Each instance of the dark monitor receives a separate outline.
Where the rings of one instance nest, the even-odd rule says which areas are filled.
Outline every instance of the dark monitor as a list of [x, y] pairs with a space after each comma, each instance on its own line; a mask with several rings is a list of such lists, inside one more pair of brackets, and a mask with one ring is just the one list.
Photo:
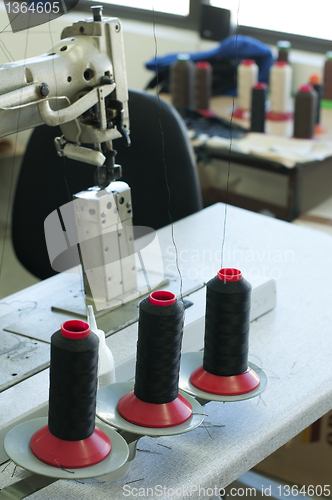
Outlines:
[[231, 28], [230, 22], [231, 14], [229, 10], [218, 7], [214, 7], [207, 3], [201, 3], [200, 28], [200, 34], [201, 38], [206, 39], [217, 41], [220, 41], [224, 39], [229, 36]]

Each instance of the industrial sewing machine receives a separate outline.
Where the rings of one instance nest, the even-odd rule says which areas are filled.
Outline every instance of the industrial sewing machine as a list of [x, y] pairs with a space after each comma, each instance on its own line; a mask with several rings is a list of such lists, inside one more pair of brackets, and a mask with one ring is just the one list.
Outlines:
[[[61, 125], [62, 136], [55, 139], [55, 146], [59, 155], [96, 166], [95, 182], [96, 186], [75, 195], [74, 200], [50, 214], [45, 221], [45, 236], [51, 264], [56, 271], [65, 271], [82, 262], [86, 303], [93, 305], [96, 312], [105, 311], [136, 299], [167, 280], [163, 280], [161, 257], [152, 265], [150, 258], [148, 270], [140, 250], [135, 260], [135, 252], [132, 219], [133, 212], [129, 185], [118, 180], [121, 176], [121, 167], [114, 162], [116, 153], [113, 147], [113, 141], [123, 136], [130, 145], [129, 132], [128, 93], [121, 22], [116, 18], [101, 18], [102, 7], [92, 7], [93, 19], [78, 22], [64, 29], [59, 42], [45, 54], [25, 61], [6, 64], [0, 67], [0, 136], [45, 124], [51, 126]], [[58, 311], [70, 312], [85, 317], [87, 307], [79, 293], [66, 297], [66, 305], [50, 304]], [[203, 283], [196, 280], [195, 284], [190, 283], [186, 289], [194, 289]], [[158, 247], [158, 240], [150, 237], [154, 246]], [[136, 259], [140, 268], [138, 272]]]
[[55, 139], [55, 145], [58, 155], [96, 166], [95, 180], [96, 186], [74, 196], [74, 200], [50, 215], [45, 222], [45, 233], [49, 256], [54, 269], [63, 272], [81, 261], [84, 271], [84, 279], [87, 302], [94, 305], [96, 311], [114, 306], [114, 299], [120, 298], [117, 304], [130, 299], [145, 291], [138, 292], [133, 241], [132, 214], [130, 187], [126, 183], [117, 181], [121, 176], [121, 167], [115, 163], [116, 152], [113, 148], [113, 140], [123, 136], [130, 146], [129, 130], [128, 97], [123, 40], [120, 21], [115, 18], [101, 19], [102, 7], [92, 7], [93, 19], [78, 22], [63, 30], [61, 40], [45, 54], [28, 60], [3, 65], [0, 69], [0, 137], [43, 124], [51, 126], [61, 125], [62, 136]]

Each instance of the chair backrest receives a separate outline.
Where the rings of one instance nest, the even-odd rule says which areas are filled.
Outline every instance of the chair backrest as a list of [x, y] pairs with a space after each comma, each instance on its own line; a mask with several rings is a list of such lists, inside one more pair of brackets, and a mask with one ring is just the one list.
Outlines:
[[[182, 120], [178, 114], [171, 106], [155, 97], [143, 92], [129, 90], [130, 133], [132, 144], [127, 148], [123, 139], [118, 139], [113, 143], [117, 153], [116, 162], [122, 165], [123, 175], [122, 180], [128, 183], [132, 191], [134, 225], [147, 226], [157, 229], [170, 223], [169, 211], [174, 222], [201, 209], [202, 205], [199, 183], [193, 152]], [[44, 221], [49, 214], [71, 200], [74, 194], [94, 185], [95, 166], [61, 158], [56, 153], [53, 139], [61, 134], [61, 129], [42, 126], [34, 130], [29, 141], [22, 164], [14, 199], [12, 225], [12, 238], [16, 255], [25, 268], [42, 280], [56, 274], [50, 265], [44, 235]]]

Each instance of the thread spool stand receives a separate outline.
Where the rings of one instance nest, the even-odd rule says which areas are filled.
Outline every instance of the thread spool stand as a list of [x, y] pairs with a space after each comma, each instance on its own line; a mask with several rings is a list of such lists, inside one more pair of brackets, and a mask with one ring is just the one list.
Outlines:
[[32, 452], [30, 446], [30, 441], [33, 435], [47, 424], [47, 417], [27, 421], [11, 429], [6, 436], [4, 443], [5, 452], [14, 463], [31, 472], [42, 475], [59, 479], [84, 479], [103, 476], [113, 472], [117, 470], [126, 463], [129, 453], [128, 445], [122, 436], [109, 426], [103, 423], [98, 423], [98, 427], [108, 436], [112, 444], [112, 451], [103, 461], [95, 465], [82, 468], [71, 469], [55, 467], [47, 464], [39, 460]]
[[134, 387], [134, 382], [124, 382], [101, 388], [98, 392], [97, 407], [97, 415], [99, 419], [108, 424], [113, 426], [121, 431], [127, 432], [136, 435], [137, 439], [143, 436], [155, 437], [177, 435], [191, 431], [200, 425], [204, 419], [204, 413], [201, 406], [194, 397], [189, 396], [185, 391], [179, 390], [179, 394], [191, 404], [192, 410], [192, 416], [182, 424], [163, 428], [159, 427], [153, 427], [143, 426], [131, 423], [121, 416], [117, 408], [120, 399], [132, 391]]
[[192, 396], [203, 405], [210, 401], [223, 402], [232, 402], [250, 399], [258, 396], [265, 391], [268, 383], [268, 378], [265, 372], [259, 367], [253, 363], [249, 362], [248, 365], [248, 369], [259, 377], [260, 382], [257, 388], [246, 393], [236, 395], [220, 395], [205, 391], [199, 389], [192, 384], [190, 379], [193, 372], [202, 366], [204, 352], [202, 350], [198, 352], [183, 353], [182, 359], [179, 382], [181, 389]]
[[211, 401], [238, 401], [255, 397], [264, 391], [268, 383], [268, 379], [264, 371], [254, 364], [248, 362], [248, 343], [251, 285], [242, 278], [242, 274], [238, 269], [220, 269], [217, 276], [207, 283], [206, 327], [205, 331], [204, 352], [185, 353], [182, 357], [179, 385], [181, 389], [198, 399], [201, 403]]
[[[262, 393], [266, 388], [268, 380], [263, 370], [252, 363], [247, 363], [245, 371], [235, 375], [223, 376], [208, 373], [208, 378], [219, 382], [222, 378], [226, 390], [211, 390], [208, 379], [207, 389], [197, 387], [193, 380], [193, 372], [202, 373], [203, 352], [183, 354], [179, 379], [173, 376], [174, 387], [170, 392], [176, 398], [169, 401], [150, 402], [143, 399], [153, 398], [153, 391], [140, 399], [135, 393], [139, 394], [144, 387], [136, 387], [136, 382], [117, 383], [104, 387], [98, 391], [97, 406], [97, 415], [104, 423], [98, 424], [100, 430], [112, 444], [112, 450], [98, 463], [92, 463], [84, 467], [71, 469], [55, 467], [39, 460], [32, 451], [30, 445], [31, 439], [44, 429], [48, 430], [46, 418], [27, 421], [12, 429], [6, 436], [4, 445], [7, 454], [15, 463], [32, 472], [56, 478], [75, 479], [93, 477], [108, 476], [108, 480], [119, 480], [116, 475], [121, 468], [126, 468], [134, 457], [138, 440], [144, 435], [153, 437], [174, 435], [188, 432], [199, 426], [204, 419], [204, 412], [201, 406], [209, 401], [237, 401], [252, 398]], [[176, 304], [176, 297], [169, 292], [153, 292], [149, 299], [145, 299], [162, 319], [162, 323], [167, 323], [168, 314], [160, 314]], [[218, 280], [237, 285], [242, 281], [242, 272], [232, 269], [224, 269], [218, 272]], [[177, 303], [178, 311], [178, 326], [175, 334], [181, 350], [183, 319], [183, 305]], [[144, 369], [142, 379], [142, 367], [152, 364], [145, 360], [142, 366], [136, 366], [136, 374], [144, 383]], [[244, 324], [249, 318], [250, 301], [247, 309], [248, 296], [245, 301], [245, 308], [240, 312], [245, 315]], [[173, 372], [179, 374], [180, 366], [180, 356], [177, 358]], [[139, 365], [141, 352], [139, 335], [137, 365]], [[155, 327], [153, 323], [151, 331], [155, 332]], [[110, 425], [116, 427], [118, 431], [112, 429]], [[134, 412], [134, 418], [129, 414]], [[132, 448], [128, 448], [127, 441]], [[169, 365], [169, 360], [165, 364]]]
[[204, 420], [204, 413], [198, 402], [193, 398], [178, 390], [178, 380], [180, 365], [180, 358], [183, 328], [183, 305], [177, 301], [175, 295], [169, 292], [156, 291], [140, 303], [139, 326], [135, 382], [129, 382], [110, 385], [99, 390], [97, 400], [97, 415], [103, 421], [123, 431], [138, 435], [158, 436], [173, 435], [187, 432], [197, 427]]
[[[5, 437], [4, 446], [7, 455], [18, 465], [32, 472], [54, 478], [78, 479], [102, 476], [115, 471], [124, 465], [128, 458], [129, 448], [122, 436], [105, 424], [95, 427], [95, 416], [98, 360], [98, 338], [91, 332], [88, 324], [78, 320], [64, 322], [59, 331], [52, 336], [51, 343], [50, 396], [49, 407], [49, 417], [29, 420], [11, 429]], [[82, 368], [87, 365], [86, 373], [82, 373]], [[62, 398], [63, 393], [68, 395], [66, 400]], [[76, 403], [70, 405], [71, 398]]]

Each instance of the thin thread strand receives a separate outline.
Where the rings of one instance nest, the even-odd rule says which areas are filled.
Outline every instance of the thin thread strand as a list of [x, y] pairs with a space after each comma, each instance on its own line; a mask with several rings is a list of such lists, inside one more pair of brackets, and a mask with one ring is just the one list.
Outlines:
[[[71, 202], [73, 198], [70, 190], [67, 177], [66, 170], [67, 165], [65, 156], [62, 156], [63, 176], [64, 182], [68, 197], [68, 202]], [[80, 292], [82, 295], [84, 303], [86, 299], [85, 294], [84, 277], [84, 273], [82, 265], [79, 266], [80, 280], [81, 287], [80, 288]], [[58, 84], [56, 76], [55, 65], [55, 60], [56, 59], [52, 58], [52, 67], [54, 76], [55, 86], [55, 98], [62, 98], [62, 96], [58, 96]], [[53, 36], [52, 35], [50, 22], [48, 23], [49, 29], [49, 34], [51, 42], [51, 46], [54, 46]], [[58, 114], [60, 111], [58, 109]]]
[[161, 103], [159, 89], [159, 80], [157, 60], [158, 52], [158, 47], [156, 33], [155, 11], [152, 6], [153, 16], [153, 32], [155, 47], [155, 57], [156, 79], [156, 92], [158, 100], [159, 108], [159, 114], [158, 118], [159, 126], [161, 132], [162, 152], [162, 158], [165, 177], [166, 185], [168, 196], [168, 208], [167, 206], [168, 215], [171, 225], [171, 235], [172, 243], [174, 247], [175, 251], [175, 260], [177, 271], [179, 275], [180, 279], [180, 295], [181, 301], [183, 298], [183, 280], [181, 272], [179, 265], [179, 258], [177, 246], [175, 240], [173, 219], [171, 213], [171, 195], [168, 177], [165, 154], [165, 143], [161, 117]]
[[[14, 180], [15, 164], [17, 155], [18, 137], [17, 132], [16, 135], [14, 145], [14, 153], [12, 161], [12, 170], [11, 174], [9, 192], [9, 196], [5, 220], [5, 229], [4, 233], [3, 246], [1, 251], [0, 264], [0, 280], [1, 282], [4, 258], [9, 224], [10, 210], [12, 202], [13, 196], [14, 184]], [[24, 57], [24, 67], [27, 57], [28, 40], [29, 34], [29, 30], [27, 30], [25, 50]], [[17, 125], [17, 130], [19, 130], [19, 126], [21, 114], [21, 110], [18, 110]]]
[[232, 110], [230, 122], [230, 142], [228, 160], [228, 167], [226, 189], [226, 194], [224, 214], [224, 220], [222, 241], [221, 254], [221, 268], [223, 268], [223, 262], [224, 248], [226, 236], [226, 224], [228, 207], [229, 187], [230, 174], [231, 164], [231, 158], [233, 135], [233, 122], [235, 107], [235, 93], [236, 87], [235, 83], [236, 79], [236, 71], [238, 56], [238, 32], [239, 20], [240, 0], [239, 0], [238, 4], [237, 15], [237, 22], [235, 42], [235, 61], [233, 79], [233, 89]]

